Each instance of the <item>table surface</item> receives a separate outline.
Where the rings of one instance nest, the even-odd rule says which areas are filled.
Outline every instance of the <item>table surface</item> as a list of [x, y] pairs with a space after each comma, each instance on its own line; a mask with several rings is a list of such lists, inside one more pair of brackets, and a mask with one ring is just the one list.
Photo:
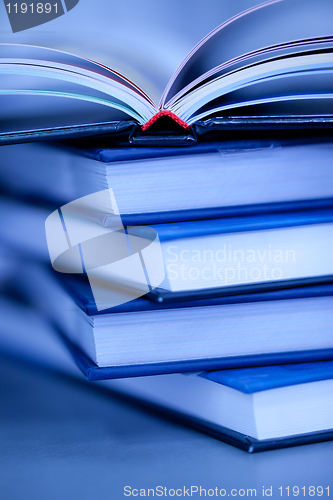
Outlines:
[[[325, 486], [333, 486], [333, 442], [322, 443], [250, 455], [198, 432], [177, 424], [93, 385], [50, 372], [1, 356], [0, 371], [1, 416], [0, 423], [0, 488], [2, 500], [39, 499], [47, 500], [86, 499], [90, 498], [117, 499], [124, 498], [124, 486], [146, 490], [160, 486], [173, 489], [194, 486], [210, 489], [226, 489], [226, 496], [231, 496], [231, 489], [257, 489], [257, 497], [262, 497], [262, 488], [272, 488], [272, 498], [281, 498], [279, 487], [283, 486], [283, 496], [287, 498], [286, 486]], [[322, 497], [327, 498], [327, 489]], [[196, 493], [192, 498], [200, 498]]]

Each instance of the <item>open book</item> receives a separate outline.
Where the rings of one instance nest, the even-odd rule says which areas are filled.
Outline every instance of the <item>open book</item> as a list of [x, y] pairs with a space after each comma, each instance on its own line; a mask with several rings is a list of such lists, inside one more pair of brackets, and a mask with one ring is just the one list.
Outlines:
[[[159, 103], [154, 103], [147, 93], [126, 77], [97, 62], [53, 49], [11, 44], [0, 44], [0, 138], [1, 142], [15, 142], [73, 135], [93, 135], [99, 133], [121, 133], [123, 142], [136, 135], [145, 136], [150, 130], [171, 143], [176, 129], [178, 135], [186, 130], [199, 134], [211, 129], [267, 127], [328, 126], [333, 125], [333, 88], [332, 81], [333, 59], [333, 3], [329, 0], [273, 0], [243, 12], [219, 26], [194, 47], [172, 76], [163, 93]], [[172, 137], [164, 132], [172, 130]]]

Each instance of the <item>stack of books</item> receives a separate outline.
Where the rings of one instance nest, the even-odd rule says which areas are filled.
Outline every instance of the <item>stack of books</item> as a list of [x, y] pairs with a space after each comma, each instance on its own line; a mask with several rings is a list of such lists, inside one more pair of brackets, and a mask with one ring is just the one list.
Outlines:
[[[0, 276], [4, 292], [1, 305], [5, 326], [0, 340], [3, 348], [56, 368], [76, 373], [68, 352], [88, 379], [126, 394], [233, 445], [250, 452], [333, 439], [332, 395], [333, 389], [333, 181], [332, 156], [333, 95], [331, 82], [333, 38], [331, 3], [321, 0], [320, 7], [309, 2], [272, 2], [249, 10], [214, 30], [187, 57], [166, 88], [158, 109], [133, 83], [97, 63], [48, 49], [3, 45], [0, 55], [0, 69], [5, 75], [0, 97], [9, 95], [19, 117], [14, 123], [3, 110], [0, 177], [2, 183]], [[307, 13], [305, 24], [292, 23], [281, 33], [279, 19], [297, 17], [300, 8]], [[39, 117], [29, 115], [30, 104], [45, 97], [45, 106]], [[237, 44], [235, 36], [244, 25], [249, 27], [248, 41]], [[61, 145], [40, 143], [40, 139], [67, 139]], [[34, 326], [35, 334], [25, 335], [24, 322]], [[62, 113], [55, 106], [55, 98], [61, 101]], [[260, 38], [256, 26], [265, 26]], [[21, 74], [13, 86], [12, 74]], [[77, 113], [78, 101], [82, 101], [82, 113]]]

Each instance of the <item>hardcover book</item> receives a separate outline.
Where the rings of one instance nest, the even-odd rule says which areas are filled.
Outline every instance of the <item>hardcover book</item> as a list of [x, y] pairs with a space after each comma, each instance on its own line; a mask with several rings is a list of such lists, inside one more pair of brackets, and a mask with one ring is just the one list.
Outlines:
[[[300, 141], [288, 140], [252, 140], [207, 142], [184, 148], [178, 147], [134, 147], [130, 148], [92, 147], [70, 149], [42, 144], [25, 144], [1, 146], [0, 180], [3, 192], [33, 204], [49, 205], [56, 208], [88, 194], [111, 188], [117, 205], [113, 210], [120, 215], [124, 226], [216, 218], [254, 214], [258, 215], [276, 212], [284, 213], [288, 212], [333, 207], [333, 173], [332, 166], [333, 144], [324, 140], [304, 138]], [[27, 207], [22, 207], [15, 227], [19, 227]]]
[[175, 72], [163, 92], [159, 102], [154, 102], [147, 92], [126, 77], [97, 62], [70, 54], [48, 48], [9, 44], [0, 44], [0, 57], [1, 141], [6, 143], [80, 135], [114, 134], [115, 140], [135, 144], [190, 144], [196, 141], [195, 136], [214, 130], [257, 128], [331, 127], [333, 122], [333, 100], [331, 72], [333, 67], [333, 7], [330, 0], [294, 0], [290, 1], [272, 0], [241, 13], [219, 26], [194, 47]]
[[[333, 361], [315, 361], [310, 363], [244, 368], [199, 373], [164, 375], [101, 381], [96, 382], [114, 395], [116, 393], [175, 421], [189, 426], [213, 437], [250, 453], [324, 441], [333, 439], [332, 402]], [[0, 307], [2, 322], [7, 327], [0, 330], [0, 346], [2, 352], [26, 362], [78, 378], [83, 378], [57, 333], [48, 322], [38, 312], [27, 305], [8, 298], [0, 297]]]
[[255, 367], [199, 373], [187, 375], [180, 374], [117, 380], [102, 382], [105, 386], [126, 394], [158, 410], [163, 411], [175, 419], [210, 435], [220, 440], [251, 453], [333, 439], [333, 419], [332, 404], [333, 378], [333, 361]]
[[185, 308], [183, 302], [167, 303], [158, 303], [141, 298], [102, 311], [98, 311], [88, 280], [57, 273], [52, 275], [40, 266], [29, 265], [16, 285], [23, 295], [53, 322], [81, 370], [88, 379], [92, 380], [218, 369], [224, 368], [328, 359], [332, 356], [333, 346], [331, 333], [333, 284], [307, 286], [290, 289], [188, 301]]
[[[128, 295], [128, 300], [132, 300], [136, 293], [156, 302], [183, 302], [214, 297], [224, 297], [295, 288], [316, 284], [333, 283], [332, 249], [333, 241], [333, 212], [332, 208], [272, 214], [160, 224], [127, 227], [128, 242], [123, 258], [136, 254], [133, 238], [144, 247], [151, 242], [152, 232], [159, 237], [161, 252], [151, 255], [144, 275], [123, 274], [109, 271], [99, 275], [98, 281], [112, 290]], [[4, 216], [0, 224], [0, 241], [26, 257], [49, 265], [50, 259], [45, 236], [45, 222], [51, 211], [41, 207], [36, 207], [0, 197], [0, 209]], [[151, 280], [156, 278], [156, 269], [164, 269], [165, 277], [153, 288]]]
[[[165, 270], [165, 278], [158, 287], [151, 290], [147, 297], [160, 302], [164, 300], [183, 300], [203, 297], [240, 294], [294, 287], [298, 285], [333, 282], [333, 267], [331, 261], [331, 250], [333, 246], [333, 211], [328, 209], [277, 214], [196, 221], [168, 224], [158, 224], [151, 227], [157, 231], [161, 245]], [[145, 238], [145, 234], [152, 229], [142, 226], [129, 228], [129, 232]]]

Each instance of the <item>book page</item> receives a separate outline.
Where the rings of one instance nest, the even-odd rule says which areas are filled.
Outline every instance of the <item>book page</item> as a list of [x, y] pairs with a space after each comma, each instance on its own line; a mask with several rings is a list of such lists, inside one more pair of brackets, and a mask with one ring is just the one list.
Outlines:
[[[65, 126], [73, 120], [71, 124], [97, 123], [101, 121], [110, 121], [134, 118], [143, 123], [153, 115], [155, 111], [154, 105], [142, 91], [128, 80], [112, 70], [90, 60], [52, 49], [31, 46], [10, 44], [0, 44], [0, 89], [2, 129], [9, 131], [11, 127], [8, 122], [15, 120], [22, 131], [23, 122], [28, 130], [35, 129], [34, 121], [44, 127], [59, 126]], [[39, 101], [34, 98], [38, 97]]]
[[[170, 109], [189, 124], [213, 114], [217, 116], [221, 112], [234, 113], [235, 108], [275, 102], [281, 103], [285, 101], [325, 101], [324, 113], [328, 114], [333, 110], [329, 102], [333, 97], [332, 86], [333, 56], [332, 52], [320, 53], [301, 55], [264, 62], [258, 65], [254, 65], [218, 78], [205, 85], [199, 86], [182, 99], [176, 102], [175, 107]], [[277, 114], [294, 115], [292, 110], [285, 111]], [[310, 111], [306, 106], [301, 114], [308, 115]], [[315, 115], [321, 114], [319, 110], [314, 110]], [[246, 110], [245, 115], [249, 116]]]
[[[142, 89], [157, 105], [168, 81], [175, 70], [194, 45], [206, 34], [216, 27], [216, 11], [221, 22], [235, 12], [241, 11], [249, 0], [236, 0], [234, 7], [219, 0], [208, 0], [208, 12], [206, 4], [200, 2], [193, 6], [193, 0], [182, 0], [181, 4], [176, 0], [159, 0], [157, 4], [152, 0], [139, 1], [135, 0], [125, 0], [121, 2], [111, 2], [107, 0], [98, 0], [98, 2], [80, 2], [78, 6], [67, 14], [47, 24], [17, 33], [11, 32], [4, 4], [0, 8], [0, 43], [10, 43], [31, 45], [56, 49], [90, 59], [104, 65], [125, 76]], [[250, 0], [253, 4], [257, 0]], [[200, 17], [201, 23], [197, 22]]]
[[248, 53], [263, 50], [262, 59], [273, 57], [271, 53], [267, 55], [263, 49], [276, 45], [314, 38], [330, 37], [333, 31], [333, 3], [329, 0], [319, 0], [315, 2], [311, 0], [273, 0], [258, 7], [254, 7], [231, 19], [217, 28], [204, 38], [190, 53], [178, 69], [170, 81], [167, 87], [161, 102], [162, 107], [168, 107], [170, 100], [181, 96], [183, 89], [189, 89], [220, 69], [221, 65], [229, 65], [239, 58], [245, 59]]

